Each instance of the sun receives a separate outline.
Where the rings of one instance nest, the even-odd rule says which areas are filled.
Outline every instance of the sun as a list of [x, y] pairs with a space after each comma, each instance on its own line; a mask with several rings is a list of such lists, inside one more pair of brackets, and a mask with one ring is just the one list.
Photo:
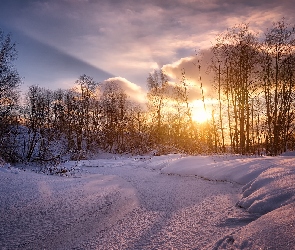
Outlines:
[[207, 110], [207, 113], [206, 110], [202, 107], [195, 107], [194, 109], [193, 107], [192, 114], [192, 120], [198, 123], [204, 123], [211, 119], [211, 115], [210, 115]]

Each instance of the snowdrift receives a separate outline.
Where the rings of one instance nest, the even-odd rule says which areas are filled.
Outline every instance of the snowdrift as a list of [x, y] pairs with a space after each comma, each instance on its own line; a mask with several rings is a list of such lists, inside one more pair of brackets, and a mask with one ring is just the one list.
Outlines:
[[237, 205], [241, 207], [246, 208], [250, 213], [254, 213], [265, 214], [283, 206], [291, 203], [295, 201], [295, 170], [294, 166], [280, 166], [272, 167], [266, 170], [262, 173], [256, 178], [252, 181], [251, 181], [243, 187], [242, 198]]
[[[52, 243], [51, 247], [61, 246], [65, 248], [71, 248], [92, 237], [91, 233], [93, 228], [103, 230], [107, 228], [105, 221], [116, 223], [139, 204], [135, 188], [127, 181], [115, 176], [97, 174], [95, 169], [122, 169], [122, 171], [137, 171], [140, 167], [166, 175], [193, 176], [217, 183], [222, 182], [229, 182], [235, 187], [241, 187], [241, 193], [236, 206], [242, 209], [241, 218], [228, 218], [227, 222], [234, 221], [243, 222], [240, 226], [236, 227], [231, 234], [226, 235], [215, 243], [210, 243], [210, 249], [295, 249], [295, 157], [291, 154], [278, 157], [247, 157], [236, 155], [210, 156], [187, 156], [176, 154], [162, 156], [140, 156], [136, 157], [118, 156], [108, 156], [100, 159], [66, 162], [55, 167], [58, 171], [65, 169], [74, 170], [75, 175], [65, 175], [69, 177], [49, 176], [53, 172], [44, 172], [44, 175], [38, 174], [12, 167], [4, 162], [0, 162], [0, 189], [3, 194], [0, 204], [0, 220], [2, 224], [0, 228], [0, 248], [12, 247], [25, 249], [29, 247], [42, 249], [44, 241]], [[23, 229], [19, 223], [20, 220], [27, 222], [29, 227]], [[46, 239], [42, 238], [46, 231], [51, 229], [51, 234]], [[87, 233], [76, 235], [77, 228]], [[73, 234], [75, 241], [69, 241], [65, 239], [73, 239]], [[9, 208], [10, 214], [6, 213]], [[51, 208], [56, 208], [56, 212]], [[33, 229], [38, 227], [38, 231]]]
[[274, 210], [262, 216], [256, 220], [243, 227], [238, 231], [219, 240], [212, 249], [280, 249], [286, 249], [290, 250], [295, 248], [295, 218], [294, 203], [290, 204]]
[[288, 156], [284, 156], [272, 158], [268, 157], [251, 158], [235, 157], [219, 157], [198, 156], [194, 157], [188, 157], [173, 161], [170, 165], [162, 169], [162, 172], [168, 174], [175, 174], [188, 176], [193, 175], [206, 179], [216, 181], [225, 181], [244, 185], [242, 189], [241, 198], [238, 202], [237, 205], [258, 218], [231, 235], [225, 237], [216, 243], [213, 249], [265, 249], [266, 245], [268, 249], [294, 249], [295, 247], [295, 157]]

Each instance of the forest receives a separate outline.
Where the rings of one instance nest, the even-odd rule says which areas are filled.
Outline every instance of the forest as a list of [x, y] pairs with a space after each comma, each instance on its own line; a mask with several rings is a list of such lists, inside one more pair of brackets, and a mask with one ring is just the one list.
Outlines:
[[[17, 59], [17, 48], [10, 35], [0, 30], [0, 157], [8, 162], [49, 161], [59, 160], [68, 157], [72, 159], [82, 159], [98, 150], [116, 153], [144, 154], [152, 151], [156, 154], [176, 153], [203, 154], [230, 153], [248, 155], [278, 155], [288, 150], [293, 150], [295, 145], [294, 121], [295, 117], [295, 27], [282, 20], [275, 23], [262, 34], [254, 33], [247, 24], [240, 24], [226, 30], [218, 36], [210, 49], [212, 56], [207, 72], [212, 78], [212, 86], [215, 101], [209, 104], [206, 100], [210, 97], [205, 95], [201, 73], [198, 80], [201, 100], [205, 111], [210, 113], [210, 118], [201, 123], [193, 120], [191, 101], [189, 97], [191, 86], [183, 68], [181, 80], [172, 83], [163, 70], [157, 70], [147, 75], [147, 85], [146, 106], [131, 101], [119, 84], [110, 81], [103, 84], [95, 81], [92, 77], [84, 74], [78, 78], [71, 89], [50, 90], [36, 85], [30, 86], [27, 93], [21, 96], [19, 90], [22, 80], [13, 62]], [[203, 66], [200, 62], [196, 67], [197, 72]]]

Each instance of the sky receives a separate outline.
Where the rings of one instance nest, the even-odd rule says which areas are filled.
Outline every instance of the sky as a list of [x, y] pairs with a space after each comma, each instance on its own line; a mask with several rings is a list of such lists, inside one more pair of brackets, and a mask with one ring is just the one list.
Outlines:
[[[11, 33], [13, 40], [17, 43], [18, 58], [15, 64], [18, 71], [23, 80], [22, 89], [35, 84], [50, 89], [71, 88], [80, 75], [86, 74], [94, 78], [98, 82], [102, 82], [111, 78], [122, 83], [131, 92], [137, 90], [141, 94], [146, 91], [146, 81], [148, 74], [154, 70], [163, 68], [174, 81], [178, 80], [184, 67], [187, 72], [194, 72], [191, 77], [198, 74], [193, 62], [195, 54], [209, 49], [218, 34], [235, 25], [243, 23], [249, 23], [251, 29], [262, 33], [275, 22], [280, 21], [284, 16], [289, 23], [295, 23], [294, 11], [295, 7], [295, 1], [291, 0], [221, 0], [95, 0], [1, 0], [0, 7], [0, 27], [6, 34]], [[203, 84], [211, 85], [209, 80]]]

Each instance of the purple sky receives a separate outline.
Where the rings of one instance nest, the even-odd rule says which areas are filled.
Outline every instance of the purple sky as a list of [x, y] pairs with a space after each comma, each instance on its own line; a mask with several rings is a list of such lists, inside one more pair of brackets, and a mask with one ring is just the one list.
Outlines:
[[17, 42], [18, 58], [16, 62], [17, 68], [24, 81], [23, 89], [33, 84], [52, 89], [72, 87], [80, 75], [85, 74], [92, 76], [96, 81], [101, 82], [112, 77], [122, 77], [128, 88], [136, 89], [137, 85], [145, 89], [147, 74], [154, 69], [165, 67], [169, 72], [178, 72], [184, 64], [189, 66], [186, 58], [194, 55], [196, 50], [209, 48], [214, 40], [216, 35], [237, 24], [244, 23], [249, 23], [251, 29], [262, 33], [275, 22], [285, 17], [287, 22], [294, 23], [295, 0], [245, 0], [241, 1], [233, 0], [134, 0], [1, 0], [0, 7], [0, 29], [12, 34], [13, 40]]

